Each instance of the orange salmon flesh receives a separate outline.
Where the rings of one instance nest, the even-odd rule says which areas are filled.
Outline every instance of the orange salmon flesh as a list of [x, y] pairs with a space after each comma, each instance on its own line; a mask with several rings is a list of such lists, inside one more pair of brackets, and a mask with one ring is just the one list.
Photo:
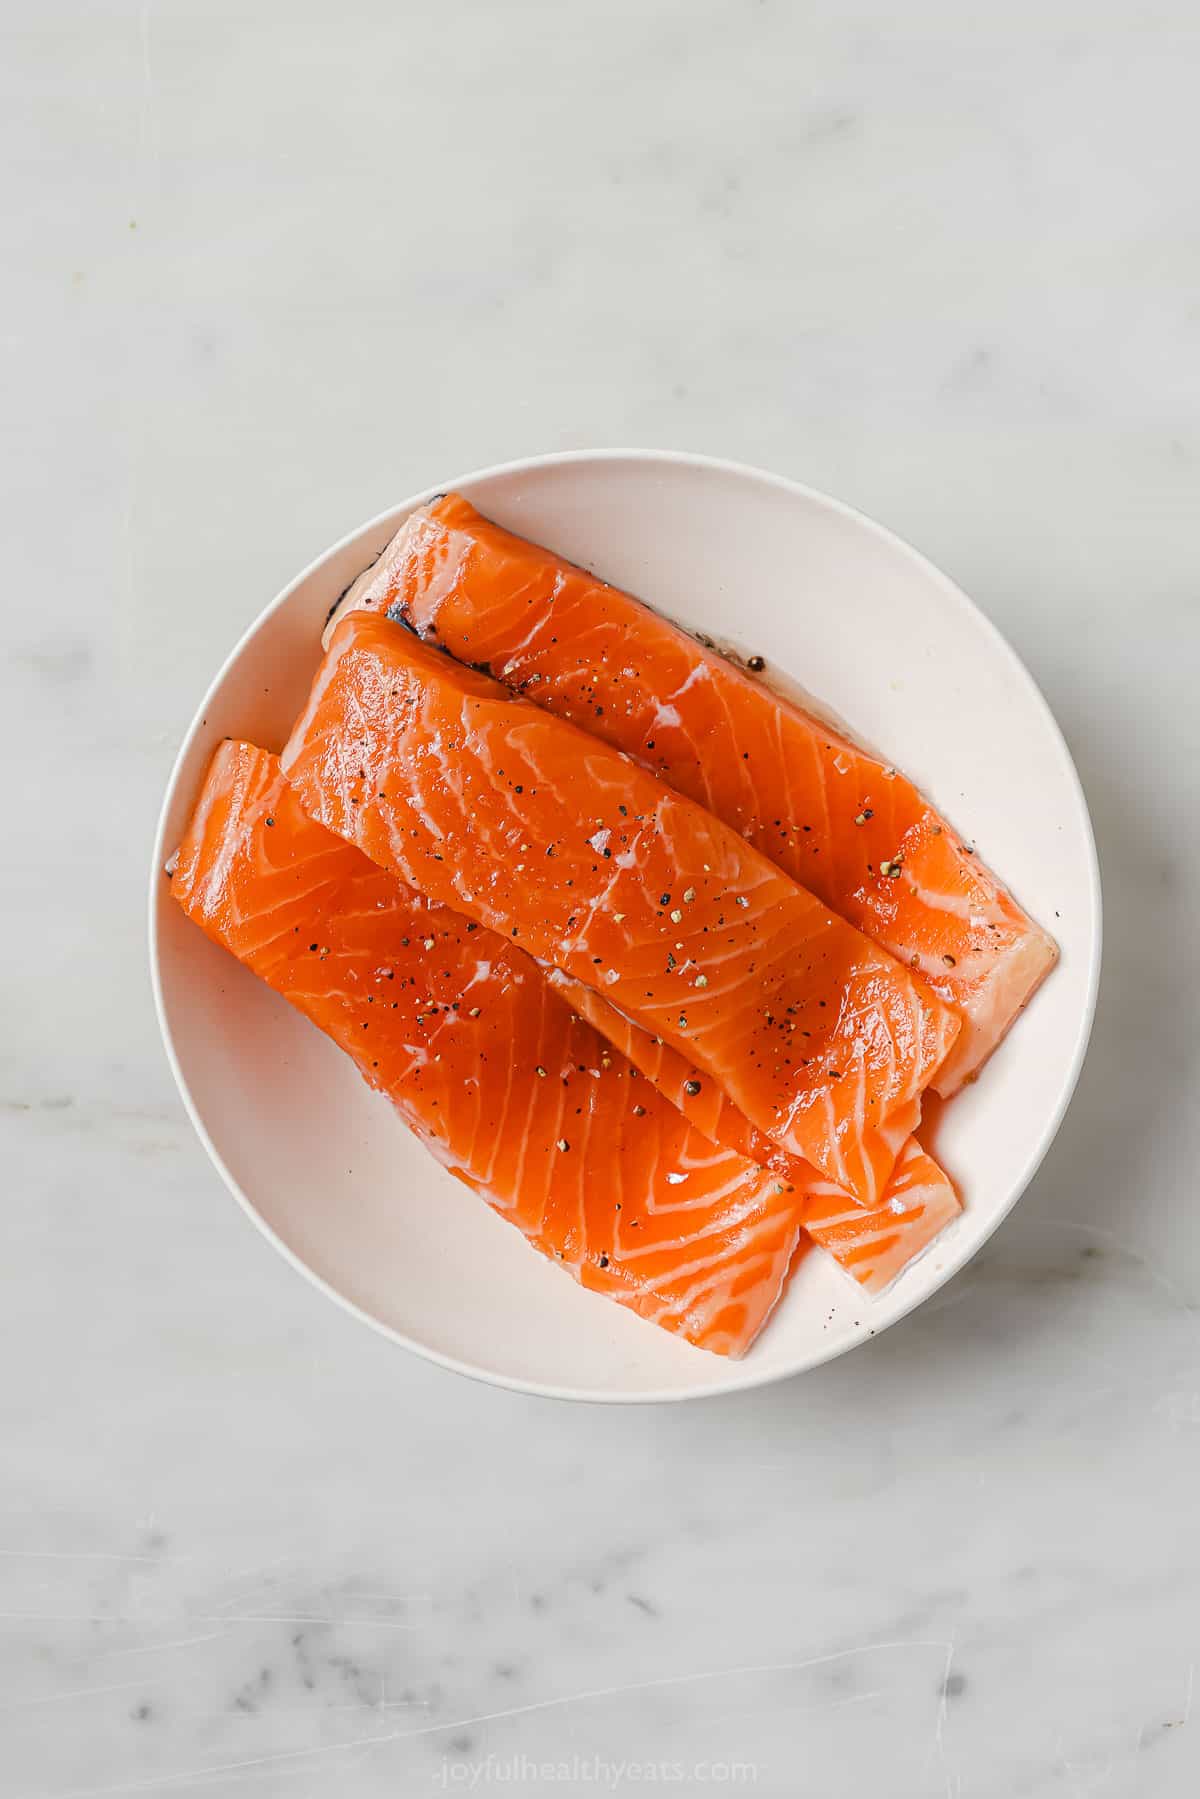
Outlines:
[[[448, 1169], [479, 1192], [537, 1248], [585, 1284], [710, 1352], [741, 1355], [761, 1329], [803, 1244], [800, 1223], [870, 1292], [880, 1291], [958, 1213], [958, 1202], [945, 1175], [915, 1141], [906, 1143], [882, 1204], [865, 1210], [799, 1162], [781, 1169], [778, 1152], [761, 1137], [758, 1147], [778, 1164], [770, 1170], [728, 1144], [719, 1147], [667, 1097], [573, 1008], [522, 950], [405, 886], [305, 814], [273, 756], [246, 743], [227, 742], [218, 749], [177, 856], [172, 895], [196, 923], [334, 1040]], [[677, 1079], [668, 1062], [657, 1069], [665, 1088]]]
[[485, 668], [532, 702], [624, 751], [672, 787], [704, 806], [835, 912], [919, 974], [963, 1020], [963, 1029], [932, 1084], [948, 1096], [983, 1064], [1055, 962], [1058, 949], [909, 779], [637, 600], [485, 518], [459, 495], [449, 494], [411, 515], [374, 567], [356, 581], [343, 605], [390, 612], [461, 660]]
[[705, 1349], [738, 1356], [750, 1345], [778, 1298], [800, 1236], [799, 1205], [776, 1175], [708, 1142], [553, 992], [526, 954], [404, 886], [348, 844], [307, 817], [272, 756], [247, 744], [227, 742], [218, 750], [179, 852], [171, 893], [194, 921], [347, 1051], [369, 1084], [387, 1094], [410, 1128], [451, 1172], [478, 1191], [536, 1247], [580, 1281]]
[[368, 611], [355, 610], [340, 623], [281, 760], [308, 813], [433, 901], [448, 905], [598, 992], [619, 1010], [685, 1055], [717, 1083], [756, 1129], [867, 1206], [879, 1201], [911, 1126], [912, 1108], [953, 1045], [961, 1020], [922, 980], [837, 916], [714, 816], [613, 749]]

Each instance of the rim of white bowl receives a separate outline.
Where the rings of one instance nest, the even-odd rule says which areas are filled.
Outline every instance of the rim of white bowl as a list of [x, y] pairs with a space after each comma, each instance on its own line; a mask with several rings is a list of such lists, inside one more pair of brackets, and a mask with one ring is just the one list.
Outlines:
[[[950, 577], [906, 539], [848, 503], [798, 481], [739, 461], [686, 451], [643, 448], [603, 448], [550, 452], [491, 465], [437, 482], [362, 522], [316, 556], [278, 592], [243, 632], [209, 684], [182, 739], [167, 782], [155, 832], [150, 872], [148, 932], [150, 972], [156, 1014], [169, 1065], [189, 1118], [213, 1165], [242, 1209], [290, 1266], [344, 1311], [403, 1348], [432, 1363], [485, 1384], [545, 1398], [600, 1404], [648, 1404], [697, 1400], [750, 1391], [811, 1371], [878, 1337], [930, 1299], [973, 1260], [1028, 1189], [1058, 1133], [1080, 1077], [1094, 1022], [1102, 960], [1103, 915], [1099, 859], [1085, 791], [1061, 727], [1029, 669], [999, 628]], [[1087, 850], [1090, 950], [1085, 999], [1068, 1068], [1055, 1106], [1014, 1187], [967, 1254], [948, 1265], [933, 1286], [919, 1291], [874, 1330], [800, 1357], [795, 1363], [757, 1372], [748, 1360], [731, 1361], [729, 1378], [690, 1388], [596, 1391], [506, 1375], [431, 1348], [387, 1323], [351, 1299], [306, 1263], [265, 1220], [229, 1169], [198, 1112], [179, 1060], [163, 995], [159, 955], [157, 904], [166, 850], [165, 831], [183, 768], [214, 698], [252, 638], [303, 582], [350, 544], [401, 512], [409, 511], [444, 492], [494, 478], [572, 464], [621, 461], [693, 467], [750, 479], [839, 514], [910, 558], [957, 605], [977, 620], [1026, 688], [1057, 743], [1074, 787]]]

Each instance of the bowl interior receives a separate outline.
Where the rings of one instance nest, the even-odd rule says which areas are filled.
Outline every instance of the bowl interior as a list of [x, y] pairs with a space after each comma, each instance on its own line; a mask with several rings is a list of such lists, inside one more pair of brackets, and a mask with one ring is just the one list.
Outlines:
[[[224, 1179], [288, 1256], [333, 1294], [414, 1349], [488, 1379], [571, 1396], [618, 1399], [684, 1397], [749, 1385], [812, 1366], [882, 1329], [929, 1295], [979, 1247], [1022, 1191], [1052, 1138], [1078, 1074], [1094, 1005], [1099, 946], [1099, 887], [1087, 809], [1065, 744], [1032, 680], [987, 620], [923, 558], [879, 527], [830, 499], [756, 472], [679, 456], [616, 453], [539, 459], [454, 482], [487, 514], [571, 557], [686, 623], [764, 655], [773, 670], [812, 693], [919, 782], [1061, 944], [1061, 963], [980, 1078], [939, 1119], [935, 1148], [964, 1195], [964, 1216], [878, 1300], [867, 1299], [826, 1256], [807, 1256], [762, 1338], [740, 1364], [694, 1350], [573, 1284], [432, 1161], [334, 1047], [185, 921], [156, 872], [151, 903], [151, 951], [164, 1035], [186, 1103]], [[424, 496], [419, 496], [337, 545], [288, 588], [243, 639], [214, 683], [187, 736], [165, 800], [155, 870], [178, 839], [214, 744], [236, 734], [278, 750], [307, 691], [329, 606]]]

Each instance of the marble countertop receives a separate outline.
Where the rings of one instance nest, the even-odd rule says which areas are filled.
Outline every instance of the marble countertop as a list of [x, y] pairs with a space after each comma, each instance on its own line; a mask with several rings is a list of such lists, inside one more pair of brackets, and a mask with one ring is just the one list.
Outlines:
[[[1200, 1786], [1200, 1235], [1197, 1226], [1200, 311], [1195, 205], [1200, 37], [1191, 0], [963, 8], [944, 0], [764, 0], [205, 6], [193, 0], [66, 1], [7, 21], [0, 140], [16, 192], [4, 254], [6, 642], [0, 657], [0, 733], [7, 747], [0, 964], [0, 1143], [6, 1231], [0, 1266], [0, 1794], [18, 1799], [121, 1794], [338, 1795], [728, 1788], [814, 1799], [1190, 1798]], [[636, 443], [692, 448], [771, 466], [849, 499], [916, 542], [960, 580], [1025, 656], [1069, 735], [1093, 806], [1107, 893], [1107, 962], [1092, 1052], [1065, 1128], [1034, 1186], [979, 1260], [911, 1319], [834, 1366], [750, 1396], [675, 1408], [590, 1409], [489, 1390], [403, 1355], [300, 1282], [228, 1199], [184, 1117], [158, 1042], [145, 969], [143, 901], [156, 805], [182, 728], [229, 644], [297, 567], [358, 522], [439, 476], [546, 448]]]

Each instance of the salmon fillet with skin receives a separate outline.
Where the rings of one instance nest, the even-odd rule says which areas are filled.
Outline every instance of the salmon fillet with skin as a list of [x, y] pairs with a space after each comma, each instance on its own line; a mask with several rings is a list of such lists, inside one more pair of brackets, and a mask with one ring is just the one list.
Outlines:
[[961, 1014], [965, 1027], [933, 1084], [944, 1096], [953, 1093], [991, 1053], [1057, 959], [1057, 947], [907, 778], [637, 600], [483, 517], [462, 496], [450, 494], [417, 511], [342, 603], [392, 613], [463, 660], [483, 667], [538, 704], [622, 749], [674, 787], [710, 809], [839, 915], [921, 973], [936, 993]]
[[960, 1021], [919, 979], [834, 915], [703, 808], [671, 790], [626, 757], [367, 611], [351, 611], [338, 628], [281, 761], [308, 812], [418, 890], [464, 913], [580, 980], [706, 1071], [759, 1130], [866, 1205], [879, 1200], [907, 1129], [896, 1128], [951, 1047]]
[[445, 1166], [577, 1280], [706, 1350], [737, 1357], [749, 1347], [779, 1296], [800, 1238], [798, 1201], [777, 1175], [706, 1139], [555, 993], [525, 953], [412, 890], [305, 814], [274, 757], [245, 743], [226, 742], [217, 751], [178, 854], [170, 890], [191, 919], [335, 1041]]
[[[913, 1136], [907, 1136], [878, 1205], [864, 1208], [801, 1160], [791, 1157], [759, 1132], [718, 1087], [680, 1054], [620, 1014], [596, 993], [555, 969], [546, 972], [550, 985], [619, 1049], [637, 1071], [663, 1094], [708, 1138], [773, 1169], [792, 1186], [798, 1198], [803, 1229], [872, 1295], [880, 1294], [962, 1212], [952, 1181]], [[908, 1122], [911, 1130], [919, 1123], [919, 1102], [914, 1102]]]

